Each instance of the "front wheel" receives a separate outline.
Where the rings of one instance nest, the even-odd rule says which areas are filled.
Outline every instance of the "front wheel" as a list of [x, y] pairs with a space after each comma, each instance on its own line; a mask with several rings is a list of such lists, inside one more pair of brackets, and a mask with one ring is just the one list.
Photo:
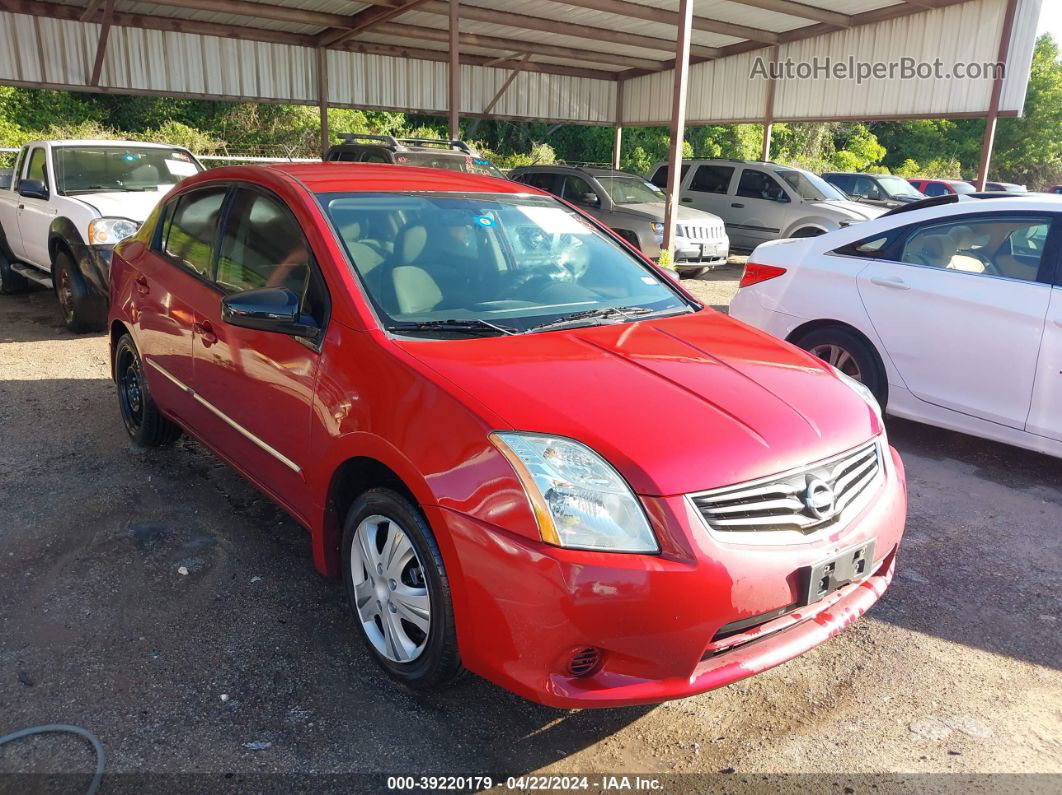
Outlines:
[[795, 344], [833, 366], [846, 375], [863, 384], [873, 393], [884, 411], [887, 398], [887, 384], [881, 361], [873, 347], [857, 334], [847, 328], [839, 326], [832, 326], [814, 330], [796, 340]]
[[126, 333], [118, 342], [115, 350], [114, 369], [120, 412], [128, 434], [136, 445], [145, 448], [162, 446], [173, 442], [182, 434], [178, 426], [161, 414], [150, 392], [144, 375], [142, 363], [132, 338]]
[[359, 629], [373, 657], [389, 675], [412, 689], [428, 689], [441, 686], [456, 678], [463, 670], [458, 653], [449, 583], [440, 553], [430, 528], [418, 508], [397, 492], [384, 488], [368, 490], [355, 501], [346, 518], [342, 544], [344, 577], [350, 601]]
[[70, 331], [77, 334], [104, 330], [106, 323], [106, 302], [89, 290], [69, 254], [64, 251], [59, 251], [54, 258], [53, 269], [54, 286], [65, 324]]

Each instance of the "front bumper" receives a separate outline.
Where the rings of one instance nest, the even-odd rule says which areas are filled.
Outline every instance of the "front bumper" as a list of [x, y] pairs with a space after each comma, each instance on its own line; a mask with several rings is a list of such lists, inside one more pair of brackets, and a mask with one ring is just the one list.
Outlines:
[[[459, 513], [439, 508], [428, 510], [431, 521], [444, 523], [455, 555], [454, 606], [462, 659], [469, 669], [531, 700], [558, 707], [571, 708], [636, 705], [686, 697], [724, 686], [792, 659], [844, 629], [878, 600], [891, 580], [907, 509], [902, 465], [891, 450], [883, 484], [869, 505], [845, 527], [823, 531], [798, 544], [768, 546], [724, 542], [708, 531], [683, 496], [644, 499], [657, 530], [671, 539], [660, 556], [583, 552], [535, 543]], [[796, 609], [721, 639], [715, 637], [724, 626], [790, 608], [799, 600], [801, 569], [868, 539], [876, 540], [876, 566], [868, 579], [844, 587], [819, 602]], [[585, 678], [569, 675], [566, 664], [574, 651], [587, 647], [600, 649], [604, 660], [598, 670]]]

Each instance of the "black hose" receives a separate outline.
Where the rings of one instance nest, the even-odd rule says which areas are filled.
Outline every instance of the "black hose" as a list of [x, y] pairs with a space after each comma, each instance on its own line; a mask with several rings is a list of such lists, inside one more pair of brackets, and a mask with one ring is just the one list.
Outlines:
[[95, 795], [100, 785], [104, 771], [105, 761], [104, 751], [102, 745], [96, 736], [86, 729], [77, 726], [62, 724], [50, 724], [25, 728], [0, 737], [0, 746], [30, 736], [49, 733], [70, 733], [75, 734], [87, 740], [94, 748], [97, 760], [96, 771], [85, 795]]

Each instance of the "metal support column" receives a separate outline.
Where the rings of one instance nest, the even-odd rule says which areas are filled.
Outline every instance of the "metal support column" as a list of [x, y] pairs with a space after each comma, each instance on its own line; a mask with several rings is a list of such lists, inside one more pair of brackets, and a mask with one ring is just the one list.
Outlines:
[[682, 156], [683, 150], [688, 79], [690, 42], [694, 0], [681, 0], [678, 14], [679, 18], [677, 34], [670, 139], [669, 162], [662, 251], [673, 251], [675, 226], [680, 197]]

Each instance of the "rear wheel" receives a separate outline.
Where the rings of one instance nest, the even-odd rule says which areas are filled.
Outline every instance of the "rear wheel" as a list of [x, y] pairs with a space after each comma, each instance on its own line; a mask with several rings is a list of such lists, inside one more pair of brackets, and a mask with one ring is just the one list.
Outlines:
[[55, 256], [53, 266], [53, 278], [56, 295], [60, 305], [65, 325], [72, 333], [84, 333], [103, 330], [106, 322], [106, 303], [101, 297], [91, 293], [69, 254], [60, 250]]
[[875, 349], [860, 336], [851, 330], [842, 326], [831, 326], [817, 329], [795, 340], [795, 344], [833, 366], [846, 375], [864, 384], [875, 396], [883, 410], [887, 399], [887, 384], [882, 363]]
[[397, 492], [382, 487], [367, 491], [355, 501], [346, 517], [342, 545], [344, 578], [353, 611], [363, 638], [374, 658], [389, 675], [412, 689], [427, 689], [442, 686], [457, 677], [463, 670], [458, 653], [449, 583], [439, 550], [430, 528], [418, 508]]
[[125, 334], [119, 341], [115, 350], [114, 368], [120, 412], [127, 431], [133, 442], [139, 447], [158, 447], [174, 442], [181, 434], [181, 428], [161, 414], [148, 388], [141, 360], [131, 337]]

